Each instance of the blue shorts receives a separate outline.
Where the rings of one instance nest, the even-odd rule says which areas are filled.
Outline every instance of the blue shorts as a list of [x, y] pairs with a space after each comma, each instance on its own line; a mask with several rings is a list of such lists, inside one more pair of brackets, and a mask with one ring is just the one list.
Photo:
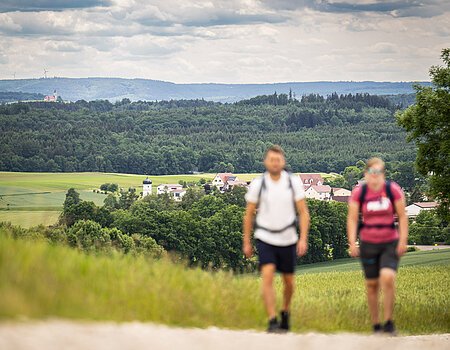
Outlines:
[[286, 273], [294, 273], [296, 265], [296, 244], [291, 245], [287, 246], [276, 246], [269, 244], [257, 239], [256, 242], [256, 248], [258, 252], [259, 260], [259, 269], [262, 265], [269, 264], [275, 264], [277, 272]]

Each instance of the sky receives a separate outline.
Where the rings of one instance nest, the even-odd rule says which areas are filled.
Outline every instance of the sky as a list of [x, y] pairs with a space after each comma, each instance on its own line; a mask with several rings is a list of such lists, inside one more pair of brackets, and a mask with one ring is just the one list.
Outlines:
[[394, 0], [390, 1], [357, 0], [229, 0], [225, 1], [169, 0], [144, 1], [132, 0], [0, 0], [0, 79], [38, 78], [44, 76], [45, 68], [49, 77], [113, 77], [153, 79], [183, 83], [207, 82], [226, 83], [255, 83], [305, 81], [408, 81], [429, 80], [428, 70], [431, 65], [441, 64], [440, 53], [443, 47], [450, 47], [450, 0]]

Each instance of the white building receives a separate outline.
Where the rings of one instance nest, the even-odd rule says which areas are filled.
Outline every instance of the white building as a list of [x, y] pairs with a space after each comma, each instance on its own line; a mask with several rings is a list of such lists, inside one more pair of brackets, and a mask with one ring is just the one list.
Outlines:
[[242, 186], [246, 187], [248, 185], [247, 182], [239, 180], [237, 176], [232, 174], [233, 173], [218, 173], [214, 178], [212, 181], [212, 185], [216, 187], [222, 192], [229, 190], [236, 186]]
[[351, 191], [347, 189], [343, 188], [333, 188], [333, 196], [343, 197], [344, 196], [349, 196], [351, 195]]
[[214, 178], [212, 182], [212, 185], [216, 187], [221, 191], [223, 190], [223, 187], [227, 181], [229, 177], [231, 177], [234, 175], [231, 173], [218, 173]]
[[177, 201], [181, 201], [183, 197], [186, 193], [186, 190], [182, 189], [179, 189], [169, 192], [173, 197], [174, 200]]
[[161, 185], [157, 186], [157, 192], [158, 196], [159, 194], [168, 193], [177, 190], [183, 189], [183, 186], [179, 184], [159, 184]]
[[410, 205], [405, 208], [408, 216], [410, 218], [414, 218], [423, 210], [431, 210], [436, 208], [438, 203], [434, 202], [417, 202]]
[[331, 194], [331, 187], [328, 185], [311, 185], [306, 189], [305, 193], [305, 197], [308, 198], [316, 199], [321, 200], [330, 200]]
[[171, 196], [172, 196], [175, 201], [181, 201], [183, 196], [187, 193], [186, 192], [185, 188], [184, 190], [182, 185], [178, 184], [160, 184], [157, 188], [157, 195], [167, 193]]
[[147, 177], [143, 182], [143, 190], [142, 194], [144, 198], [145, 197], [152, 194], [152, 181]]

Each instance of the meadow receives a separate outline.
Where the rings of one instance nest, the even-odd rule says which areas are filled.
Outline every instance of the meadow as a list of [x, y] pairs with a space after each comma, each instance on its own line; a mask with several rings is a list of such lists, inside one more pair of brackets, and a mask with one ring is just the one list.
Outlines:
[[[105, 183], [116, 183], [121, 187], [126, 189], [130, 187], [136, 188], [138, 193], [142, 191], [142, 182], [146, 177], [146, 175], [108, 173], [56, 173], [0, 172], [0, 221], [9, 221], [13, 224], [22, 226], [26, 228], [40, 224], [49, 225], [55, 223], [61, 210], [67, 190], [72, 187], [78, 191], [82, 200], [92, 201], [97, 205], [101, 206], [106, 196], [105, 194], [92, 192]], [[149, 176], [153, 183], [153, 192], [156, 193], [156, 186], [165, 183], [177, 183], [181, 180], [188, 182], [196, 182], [203, 178], [207, 180], [213, 179], [215, 174], [209, 173], [197, 174]], [[256, 173], [250, 174], [237, 174], [239, 178], [245, 181], [250, 181], [261, 174]], [[325, 177], [333, 175], [321, 174]]]
[[[260, 278], [256, 275], [236, 275], [222, 271], [213, 273], [198, 269], [189, 269], [179, 263], [175, 264], [167, 259], [155, 260], [118, 254], [107, 255], [87, 255], [77, 250], [40, 241], [13, 240], [4, 229], [0, 235], [0, 317], [3, 321], [26, 318], [39, 319], [53, 317], [83, 320], [148, 321], [170, 325], [202, 328], [212, 326], [234, 329], [252, 329], [263, 330], [266, 325], [264, 312], [260, 298]], [[360, 271], [324, 272], [317, 271], [297, 276], [296, 291], [292, 306], [293, 332], [317, 331], [322, 332], [369, 332], [370, 324], [366, 307], [362, 275]], [[404, 259], [412, 264], [400, 267], [396, 311], [396, 321], [401, 334], [417, 334], [444, 333], [450, 331], [450, 271], [449, 251], [444, 252], [414, 253]], [[421, 255], [429, 257], [428, 263], [418, 265]], [[431, 256], [439, 256], [440, 264], [431, 263]], [[276, 285], [279, 297], [281, 285], [278, 278]]]

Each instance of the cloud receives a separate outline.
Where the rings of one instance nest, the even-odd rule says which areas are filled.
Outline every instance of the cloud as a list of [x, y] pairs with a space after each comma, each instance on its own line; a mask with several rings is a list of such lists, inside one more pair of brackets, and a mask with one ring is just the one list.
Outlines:
[[380, 42], [373, 45], [369, 48], [370, 52], [378, 54], [393, 54], [398, 52], [398, 48], [397, 45], [387, 42]]
[[41, 77], [43, 67], [48, 67], [52, 76], [106, 76], [137, 77], [180, 82], [266, 82], [332, 80], [427, 80], [429, 65], [438, 64], [440, 48], [448, 46], [450, 14], [445, 3], [437, 0], [423, 1], [324, 0], [207, 0], [155, 0], [151, 1], [129, 0], [81, 1], [75, 7], [74, 2], [49, 2], [15, 1], [17, 10], [13, 12], [2, 12], [11, 1], [3, 1], [0, 10], [0, 77], [10, 78], [10, 72], [17, 72], [17, 77]]
[[441, 15], [442, 13], [450, 11], [450, 2], [447, 0], [430, 0], [426, 1], [408, 0], [395, 0], [391, 1], [379, 0], [375, 1], [353, 0], [344, 1], [326, 0], [302, 0], [298, 1], [280, 0], [263, 0], [268, 7], [277, 9], [290, 11], [308, 8], [319, 12], [340, 13], [378, 13], [387, 14], [396, 17], [432, 17]]
[[56, 11], [60, 11], [68, 9], [83, 8], [87, 8], [99, 6], [107, 6], [111, 5], [111, 1], [107, 0], [78, 0], [74, 1], [60, 0], [2, 0], [0, 3], [0, 12], [27, 11], [49, 11], [47, 10]]

